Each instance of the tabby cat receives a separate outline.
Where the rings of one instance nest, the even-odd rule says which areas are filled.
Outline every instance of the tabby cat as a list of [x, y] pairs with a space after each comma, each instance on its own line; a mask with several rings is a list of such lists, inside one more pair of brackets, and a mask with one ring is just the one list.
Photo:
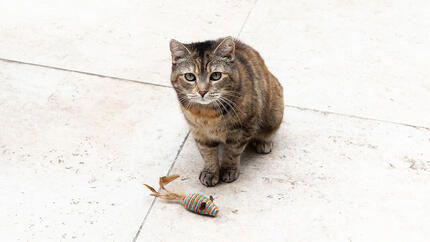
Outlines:
[[[204, 162], [204, 167], [199, 176], [200, 182], [207, 186], [214, 186], [221, 180], [225, 182], [233, 182], [239, 177], [240, 156], [249, 142], [252, 144], [257, 152], [266, 154], [272, 151], [272, 138], [282, 122], [284, 106], [283, 101], [283, 88], [277, 79], [267, 68], [260, 54], [251, 47], [230, 37], [222, 39], [185, 44], [172, 39], [170, 43], [172, 62], [171, 82], [177, 94], [181, 109], [193, 135]], [[218, 152], [221, 144], [223, 145], [221, 168], [218, 159]]]

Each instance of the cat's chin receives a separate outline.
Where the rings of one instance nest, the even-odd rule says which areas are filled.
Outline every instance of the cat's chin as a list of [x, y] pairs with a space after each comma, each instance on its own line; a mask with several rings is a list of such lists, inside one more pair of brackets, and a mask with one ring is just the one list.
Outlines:
[[206, 105], [210, 104], [215, 100], [202, 99], [198, 99], [200, 100], [194, 100], [192, 101], [201, 105]]

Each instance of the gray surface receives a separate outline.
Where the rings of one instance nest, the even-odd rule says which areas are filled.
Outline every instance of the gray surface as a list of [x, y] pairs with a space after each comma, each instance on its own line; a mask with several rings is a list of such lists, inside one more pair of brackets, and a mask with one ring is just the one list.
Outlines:
[[[428, 57], [430, 30], [429, 3], [425, 1], [375, 1], [355, 2], [333, 1], [187, 1], [180, 4], [176, 1], [85, 1], [61, 2], [49, 0], [33, 2], [17, 0], [0, 2], [0, 109], [0, 236], [6, 241], [182, 241], [253, 241], [271, 239], [276, 241], [425, 241], [428, 237], [430, 186], [430, 95]], [[244, 154], [240, 179], [234, 183], [205, 188], [197, 180], [202, 161], [180, 111], [169, 81], [170, 59], [168, 41], [173, 38], [183, 41], [208, 39], [227, 35], [238, 36], [261, 52], [268, 66], [284, 85], [286, 106], [284, 123], [276, 137], [273, 153], [260, 156], [249, 150]], [[180, 173], [182, 177], [171, 188], [186, 192], [199, 192], [214, 196], [221, 211], [217, 218], [202, 217], [188, 212], [181, 206], [150, 198], [142, 183], [157, 185], [158, 177], [169, 173]]]

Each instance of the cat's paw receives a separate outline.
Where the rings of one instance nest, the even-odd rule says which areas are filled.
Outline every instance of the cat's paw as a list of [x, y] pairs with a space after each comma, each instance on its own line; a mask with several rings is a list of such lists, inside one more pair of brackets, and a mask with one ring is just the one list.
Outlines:
[[238, 179], [239, 175], [239, 169], [235, 167], [231, 168], [221, 168], [221, 180], [224, 182], [229, 183], [234, 181]]
[[256, 152], [260, 154], [267, 154], [271, 152], [272, 151], [273, 143], [274, 142], [268, 141], [270, 142], [264, 141], [253, 141], [252, 143], [254, 147]]
[[209, 187], [214, 186], [219, 182], [219, 175], [218, 173], [214, 173], [207, 170], [202, 170], [199, 177], [200, 182], [204, 185]]

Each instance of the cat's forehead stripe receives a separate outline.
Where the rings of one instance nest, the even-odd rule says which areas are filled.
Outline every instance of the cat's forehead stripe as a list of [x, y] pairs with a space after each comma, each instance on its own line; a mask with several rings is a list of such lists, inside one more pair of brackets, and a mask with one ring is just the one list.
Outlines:
[[207, 72], [212, 72], [212, 65], [210, 65], [212, 61], [208, 61], [206, 64], [206, 69], [209, 71]]
[[194, 58], [194, 62], [192, 64], [192, 71], [197, 74], [199, 74], [205, 72], [211, 72], [213, 68], [212, 64], [211, 66], [212, 61], [209, 55], [205, 55], [203, 59], [201, 58], [203, 57], [198, 57]]
[[202, 66], [206, 71], [210, 72], [210, 68], [209, 70], [208, 66], [209, 68], [208, 64], [212, 61], [209, 59], [209, 55], [207, 54], [206, 53], [204, 60], [204, 62]]
[[195, 62], [193, 65], [193, 72], [195, 73], [199, 73], [199, 68], [197, 64]]
[[196, 58], [195, 60], [197, 68], [197, 73], [199, 73], [203, 71], [203, 68], [202, 70], [201, 65], [202, 61], [200, 57]]

